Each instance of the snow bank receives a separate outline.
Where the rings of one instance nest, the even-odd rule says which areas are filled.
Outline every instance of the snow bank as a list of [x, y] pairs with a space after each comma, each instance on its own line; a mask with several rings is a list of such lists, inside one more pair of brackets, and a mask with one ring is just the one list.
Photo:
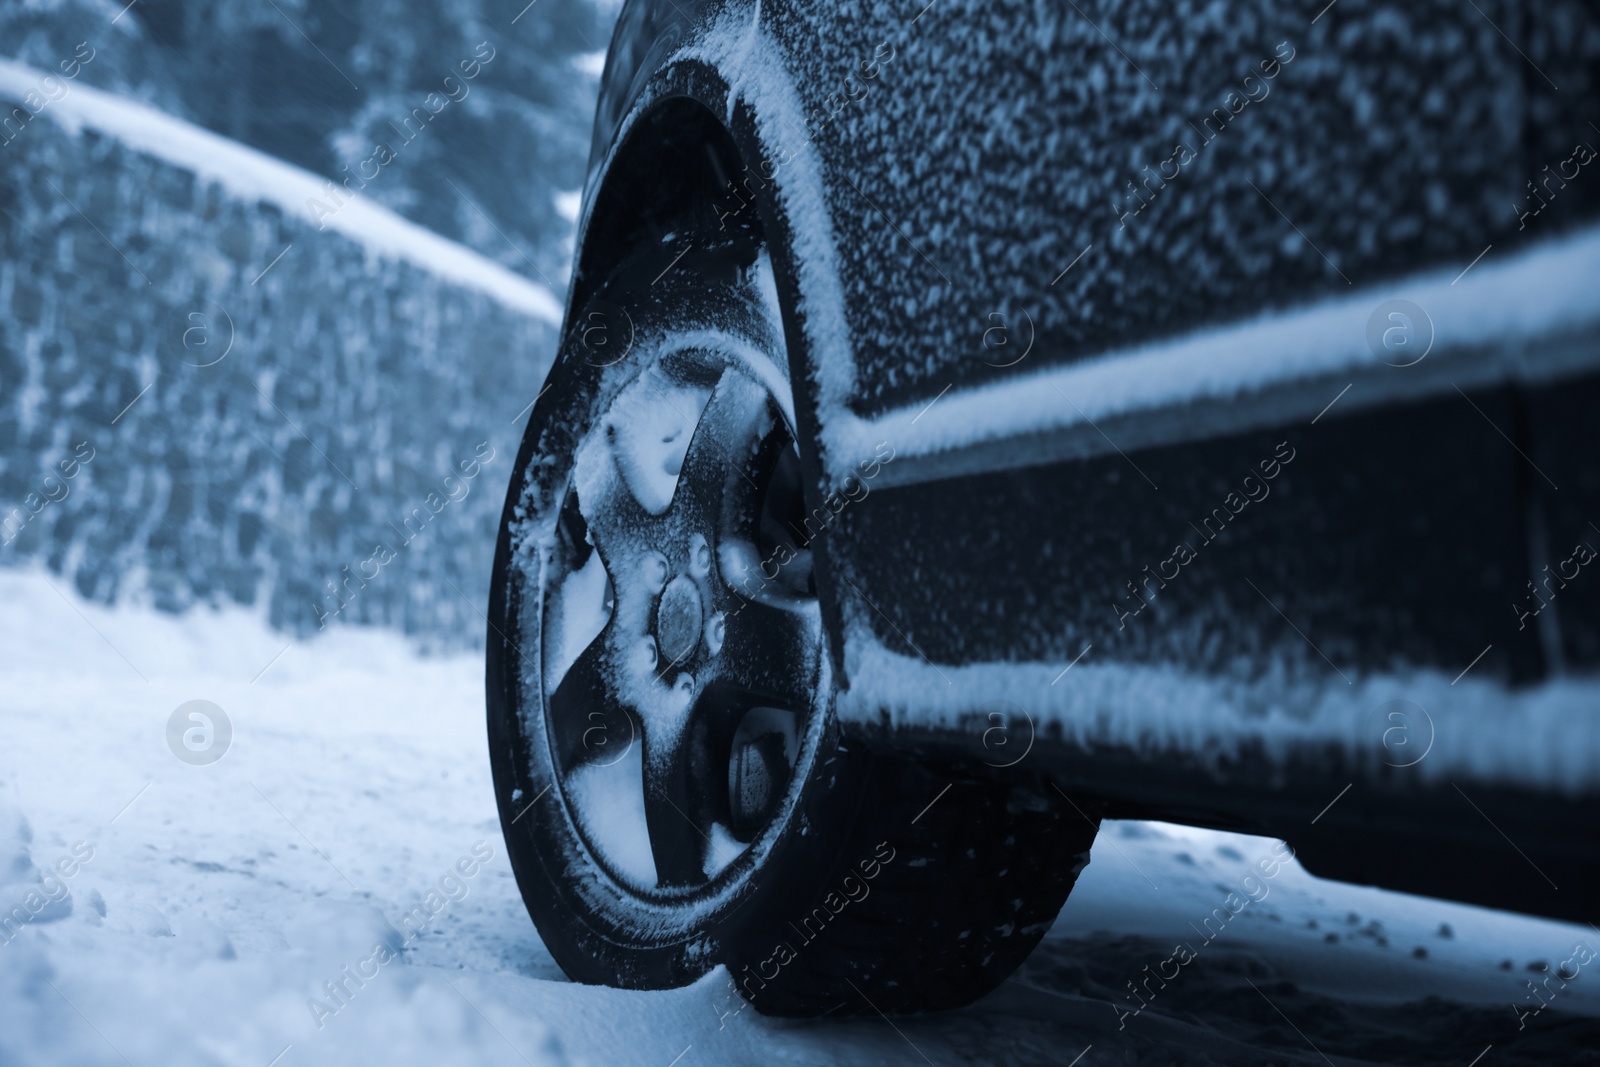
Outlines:
[[[558, 299], [545, 287], [522, 277], [475, 252], [411, 222], [357, 194], [335, 213], [322, 219], [308, 202], [316, 200], [330, 207], [336, 203], [325, 189], [328, 180], [150, 107], [74, 82], [63, 97], [46, 105], [37, 117], [51, 119], [72, 133], [91, 128], [138, 152], [149, 154], [216, 183], [238, 199], [271, 203], [293, 218], [340, 233], [377, 255], [405, 261], [437, 276], [491, 296], [509, 308], [558, 326], [562, 312]], [[10, 60], [0, 59], [0, 98], [19, 101], [35, 91], [44, 72]]]
[[[43, 573], [0, 571], [0, 647], [7, 649], [7, 686], [0, 698], [0, 861], [10, 865], [0, 885], [27, 884], [86, 841], [94, 856], [65, 881], [72, 907], [0, 944], [0, 1063], [276, 1067], [315, 1064], [537, 1065], [910, 1064], [970, 1062], [1035, 1063], [1040, 1048], [1130, 1049], [1116, 1023], [1123, 987], [1211, 915], [1272, 842], [1161, 825], [1108, 822], [1088, 868], [1041, 952], [1042, 969], [963, 1012], [885, 1023], [877, 1016], [799, 1024], [740, 1010], [723, 972], [680, 990], [653, 993], [574, 985], [562, 978], [527, 917], [503, 851], [485, 753], [481, 657], [421, 658], [394, 632], [344, 630], [292, 645], [246, 610], [170, 615], [87, 603]], [[1509, 1004], [1525, 1004], [1530, 964], [1563, 960], [1587, 929], [1319, 881], [1290, 864], [1202, 956], [1248, 952], [1256, 982], [1266, 973], [1358, 1003], [1418, 1001], [1428, 993], [1486, 1005], [1486, 1017], [1505, 1019], [1495, 1056], [1518, 1035]], [[178, 702], [212, 699], [233, 718], [232, 748], [209, 767], [181, 763], [167, 747], [163, 726]], [[1249, 1024], [1255, 992], [1226, 997], [1191, 973], [1136, 1021], [1148, 1040], [1166, 1042], [1157, 1017], [1190, 989], [1206, 1025]], [[1109, 1003], [1080, 993], [1068, 971], [1051, 978], [1052, 945], [1073, 958], [1087, 942], [1117, 964]], [[414, 937], [407, 917], [447, 870], [482, 846], [493, 855]], [[1600, 1013], [1596, 992], [1579, 980], [1529, 1030], [1565, 1012]], [[350, 979], [378, 943], [403, 946], [397, 959]], [[1192, 1048], [1174, 1039], [1162, 1062], [1187, 1062]]]

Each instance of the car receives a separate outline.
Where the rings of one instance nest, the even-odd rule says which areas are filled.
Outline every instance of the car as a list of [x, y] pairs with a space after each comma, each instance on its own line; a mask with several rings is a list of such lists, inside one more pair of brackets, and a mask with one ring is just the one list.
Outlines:
[[925, 6], [764, 0], [628, 0], [606, 61], [560, 348], [528, 424], [507, 495], [494, 562], [487, 655], [488, 732], [498, 809], [519, 888], [550, 953], [574, 980], [646, 989], [688, 985], [717, 967], [757, 1011], [781, 1016], [937, 1011], [967, 1005], [1010, 975], [1056, 920], [1104, 819], [1155, 819], [1272, 836], [1313, 874], [1573, 921], [1598, 920], [1600, 785], [1600, 342], [1599, 13], [1592, 3], [1216, 5], [932, 1]]

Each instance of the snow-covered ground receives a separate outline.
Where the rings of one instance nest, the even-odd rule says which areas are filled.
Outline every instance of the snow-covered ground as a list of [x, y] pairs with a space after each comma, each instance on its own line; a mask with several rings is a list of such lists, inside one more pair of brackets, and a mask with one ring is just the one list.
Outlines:
[[[1318, 881], [1291, 864], [1267, 882], [1244, 882], [1273, 841], [1155, 824], [1109, 823], [1061, 920], [1021, 974], [967, 1012], [913, 1020], [773, 1021], [745, 1011], [730, 1017], [718, 975], [676, 992], [640, 993], [570, 985], [555, 968], [524, 911], [508, 867], [492, 801], [482, 725], [481, 661], [476, 657], [421, 658], [393, 634], [341, 628], [312, 643], [291, 643], [245, 612], [175, 616], [89, 605], [43, 573], [0, 571], [0, 638], [6, 674], [0, 752], [0, 890], [6, 907], [38, 913], [29, 925], [0, 927], [0, 1064], [458, 1064], [981, 1063], [1473, 1063], [1577, 1063], [1600, 1047], [1600, 979], [1592, 963], [1564, 984], [1551, 975], [1580, 943], [1600, 950], [1600, 931]], [[232, 727], [226, 755], [209, 765], [181, 761], [168, 744], [169, 718], [191, 699], [219, 705]], [[1206, 943], [1229, 891], [1251, 899]], [[1552, 1004], [1536, 1015], [1530, 980]], [[1171, 962], [1177, 942], [1195, 951], [1192, 961]]]

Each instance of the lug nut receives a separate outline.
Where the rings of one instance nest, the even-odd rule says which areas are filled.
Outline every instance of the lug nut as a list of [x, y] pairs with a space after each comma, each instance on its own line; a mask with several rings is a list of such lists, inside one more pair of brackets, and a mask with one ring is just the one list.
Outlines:
[[654, 594], [659, 594], [666, 583], [669, 572], [669, 566], [666, 556], [660, 552], [651, 550], [645, 553], [641, 560], [640, 569], [640, 579], [650, 590]]
[[690, 558], [689, 571], [696, 578], [703, 579], [709, 576], [711, 561], [711, 553], [707, 539], [702, 535], [697, 533], [691, 536], [689, 558]]

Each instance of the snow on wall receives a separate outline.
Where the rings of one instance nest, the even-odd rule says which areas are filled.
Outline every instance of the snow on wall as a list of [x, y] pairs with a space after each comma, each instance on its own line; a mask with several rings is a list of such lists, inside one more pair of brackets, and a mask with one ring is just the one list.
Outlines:
[[[546, 287], [519, 276], [466, 247], [442, 237], [359, 195], [330, 194], [326, 179], [140, 103], [72, 82], [64, 96], [47, 104], [39, 114], [74, 134], [88, 128], [115, 138], [129, 150], [153, 156], [204, 181], [218, 183], [231, 197], [273, 205], [287, 216], [342, 235], [375, 254], [402, 260], [441, 278], [491, 295], [506, 307], [559, 326], [561, 305]], [[0, 58], [0, 99], [19, 101], [37, 89], [45, 72]]]
[[[0, 147], [0, 566], [42, 562], [86, 596], [105, 602], [140, 598], [172, 611], [203, 603], [258, 605], [279, 628], [301, 633], [351, 621], [391, 625], [452, 642], [476, 641], [499, 513], [521, 427], [554, 350], [550, 297], [543, 290], [382, 212], [352, 203], [323, 231], [298, 212], [309, 177], [223, 140], [70, 84], [67, 96], [51, 103]], [[12, 64], [0, 100], [26, 89]], [[129, 134], [101, 132], [126, 119]]]

